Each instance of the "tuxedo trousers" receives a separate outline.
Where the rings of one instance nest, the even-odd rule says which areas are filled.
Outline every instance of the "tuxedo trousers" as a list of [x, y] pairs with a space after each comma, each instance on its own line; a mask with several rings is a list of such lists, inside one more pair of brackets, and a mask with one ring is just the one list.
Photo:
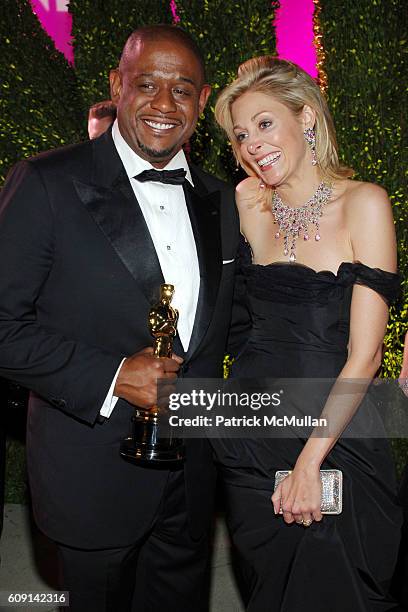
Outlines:
[[170, 472], [159, 509], [148, 531], [135, 543], [127, 547], [95, 550], [85, 550], [73, 548], [57, 543], [60, 561], [62, 589], [70, 593], [70, 612], [192, 612], [207, 612], [209, 607], [209, 536], [208, 532], [199, 540], [193, 540], [189, 534], [183, 469]]
[[399, 500], [402, 507], [404, 520], [402, 528], [402, 534], [398, 561], [393, 582], [393, 591], [396, 597], [408, 611], [408, 464], [406, 464], [400, 484], [399, 496]]
[[5, 479], [6, 457], [6, 417], [8, 405], [8, 394], [7, 396], [8, 389], [6, 381], [0, 378], [0, 537], [3, 529], [4, 506], [5, 498]]

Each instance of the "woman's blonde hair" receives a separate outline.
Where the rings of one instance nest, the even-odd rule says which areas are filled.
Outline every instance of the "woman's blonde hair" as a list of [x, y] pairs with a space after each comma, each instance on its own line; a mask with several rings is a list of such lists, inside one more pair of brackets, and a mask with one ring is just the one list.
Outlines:
[[220, 94], [215, 106], [215, 119], [225, 131], [231, 143], [235, 157], [249, 175], [255, 175], [254, 170], [245, 163], [240, 153], [240, 148], [234, 134], [231, 110], [233, 102], [246, 92], [257, 92], [271, 96], [291, 110], [298, 117], [306, 104], [314, 110], [316, 117], [315, 122], [317, 166], [320, 170], [323, 177], [330, 179], [343, 179], [353, 175], [353, 170], [341, 164], [338, 157], [335, 129], [326, 101], [314, 80], [301, 68], [291, 62], [270, 56], [260, 56], [248, 60], [239, 67], [238, 76], [232, 83], [226, 86]]

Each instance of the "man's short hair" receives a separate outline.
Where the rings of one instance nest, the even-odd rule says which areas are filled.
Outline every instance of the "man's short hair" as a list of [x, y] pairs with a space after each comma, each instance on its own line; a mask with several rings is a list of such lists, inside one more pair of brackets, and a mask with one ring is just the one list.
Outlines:
[[191, 35], [177, 25], [158, 24], [140, 27], [131, 33], [126, 42], [123, 50], [120, 62], [120, 67], [131, 57], [135, 46], [138, 41], [143, 39], [156, 42], [160, 40], [171, 40], [189, 49], [194, 55], [198, 61], [202, 71], [202, 82], [206, 83], [206, 71], [204, 57], [199, 47]]

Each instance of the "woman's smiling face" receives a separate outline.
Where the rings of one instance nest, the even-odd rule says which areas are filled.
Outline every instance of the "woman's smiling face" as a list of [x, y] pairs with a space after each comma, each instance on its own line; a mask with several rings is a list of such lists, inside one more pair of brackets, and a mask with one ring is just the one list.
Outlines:
[[314, 115], [310, 108], [305, 106], [300, 115], [296, 116], [289, 108], [271, 96], [258, 92], [247, 91], [232, 103], [231, 109], [235, 138], [235, 146], [239, 148], [242, 159], [267, 184], [277, 186], [287, 181], [293, 175], [303, 175], [302, 169], [311, 163], [311, 154], [303, 134], [305, 127], [312, 127], [314, 122]]

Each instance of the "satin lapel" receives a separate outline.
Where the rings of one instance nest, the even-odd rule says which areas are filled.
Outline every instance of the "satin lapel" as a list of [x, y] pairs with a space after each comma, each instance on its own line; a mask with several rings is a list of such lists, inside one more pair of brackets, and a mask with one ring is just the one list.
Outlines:
[[[107, 139], [95, 141], [93, 184], [75, 181], [76, 190], [81, 200], [94, 220], [109, 242], [119, 258], [136, 281], [140, 290], [144, 293], [150, 304], [158, 300], [159, 294], [159, 287], [164, 281], [157, 255], [142, 213], [110, 135], [110, 143]], [[107, 163], [110, 158], [111, 164]]]
[[193, 173], [194, 189], [187, 180], [184, 186], [185, 196], [196, 245], [200, 271], [200, 287], [196, 315], [192, 335], [185, 359], [189, 359], [199, 346], [211, 321], [217, 297], [222, 268], [222, 260], [220, 226], [220, 191], [209, 193], [201, 181]]

